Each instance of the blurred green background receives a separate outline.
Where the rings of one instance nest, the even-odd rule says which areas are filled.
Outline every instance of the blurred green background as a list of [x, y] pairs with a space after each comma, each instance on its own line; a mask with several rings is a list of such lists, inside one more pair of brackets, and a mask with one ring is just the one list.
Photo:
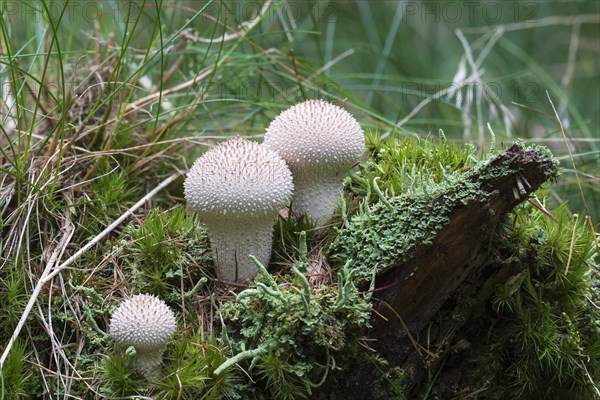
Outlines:
[[[46, 62], [40, 55], [46, 45], [53, 48], [54, 64], [49, 76], [64, 69], [66, 92], [80, 90], [96, 68], [110, 62], [110, 49], [118, 56], [119, 80], [137, 86], [133, 102], [154, 90], [166, 89], [189, 80], [205, 68], [215, 66], [210, 76], [186, 91], [167, 96], [169, 102], [151, 110], [163, 116], [194, 109], [177, 130], [180, 136], [213, 135], [260, 135], [271, 118], [288, 105], [306, 98], [320, 97], [347, 104], [366, 128], [388, 134], [436, 135], [441, 128], [450, 140], [470, 142], [485, 152], [492, 140], [489, 125], [499, 146], [520, 137], [549, 146], [565, 165], [564, 178], [554, 186], [555, 201], [568, 201], [571, 211], [581, 213], [585, 210], [574, 172], [576, 167], [589, 210], [596, 222], [600, 213], [599, 164], [600, 88], [600, 1], [307, 1], [68, 1], [56, 1], [4, 1], [1, 7], [5, 26], [3, 52], [9, 40], [13, 54], [31, 75]], [[60, 52], [48, 43], [49, 19], [55, 22]], [[565, 128], [567, 141], [560, 132], [550, 98]], [[4, 61], [0, 75], [5, 83], [10, 77]], [[142, 85], [141, 75], [151, 85]], [[569, 157], [569, 149], [574, 157], [574, 166]]]

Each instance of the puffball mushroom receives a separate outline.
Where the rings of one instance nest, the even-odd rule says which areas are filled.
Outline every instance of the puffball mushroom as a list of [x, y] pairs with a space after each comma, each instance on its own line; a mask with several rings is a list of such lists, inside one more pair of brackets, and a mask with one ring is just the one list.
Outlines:
[[152, 295], [139, 294], [123, 302], [115, 311], [110, 321], [110, 334], [118, 348], [125, 349], [131, 346], [135, 348], [137, 356], [137, 368], [149, 381], [159, 378], [159, 367], [162, 361], [162, 355], [167, 344], [174, 334], [176, 327], [176, 323], [174, 314], [164, 301]]
[[274, 226], [279, 210], [284, 207], [291, 197], [293, 189], [293, 182], [291, 173], [285, 162], [277, 153], [265, 147], [237, 136], [220, 144], [197, 159], [187, 175], [184, 185], [185, 196], [191, 209], [197, 212], [207, 227], [218, 277], [227, 281], [238, 281], [252, 278], [259, 270], [249, 256], [252, 255], [264, 265], [268, 264], [271, 252]]
[[276, 151], [287, 163], [293, 175], [295, 191], [292, 200], [292, 208], [295, 214], [300, 215], [305, 214], [319, 226], [323, 225], [335, 211], [339, 199], [342, 180], [346, 174], [361, 158], [365, 150], [365, 142], [363, 130], [353, 116], [342, 108], [321, 100], [309, 100], [295, 105], [278, 115], [267, 128], [264, 139], [264, 145]]

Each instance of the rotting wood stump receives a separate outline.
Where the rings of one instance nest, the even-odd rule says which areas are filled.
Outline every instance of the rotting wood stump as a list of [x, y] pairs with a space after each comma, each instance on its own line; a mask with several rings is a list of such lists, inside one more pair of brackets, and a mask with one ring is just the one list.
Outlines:
[[[405, 374], [404, 387], [405, 393], [410, 399], [423, 391], [441, 365], [458, 353], [468, 352], [471, 345], [468, 332], [485, 310], [489, 300], [498, 285], [521, 273], [523, 268], [520, 263], [499, 259], [492, 250], [494, 232], [500, 220], [544, 183], [558, 177], [558, 162], [538, 147], [526, 147], [521, 143], [516, 143], [490, 161], [464, 175], [465, 180], [476, 185], [483, 196], [473, 196], [467, 202], [452, 205], [449, 222], [429, 243], [417, 244], [411, 257], [377, 274], [373, 298], [374, 312], [369, 338], [375, 340], [369, 344], [388, 360], [390, 367], [400, 367]], [[370, 384], [364, 379], [378, 379], [371, 366], [357, 365], [354, 371], [356, 379], [349, 375], [343, 392], [353, 393], [354, 398], [368, 398]], [[448, 386], [460, 381], [461, 370], [468, 362], [468, 356], [462, 356], [451, 365], [457, 369], [457, 376], [449, 378]], [[431, 206], [442, 204], [455, 193], [447, 192], [431, 200]]]

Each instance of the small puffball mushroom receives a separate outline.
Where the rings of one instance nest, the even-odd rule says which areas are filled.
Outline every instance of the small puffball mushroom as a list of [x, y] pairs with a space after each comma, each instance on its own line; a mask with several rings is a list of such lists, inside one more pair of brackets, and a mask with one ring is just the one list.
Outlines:
[[319, 226], [323, 225], [335, 211], [340, 196], [341, 182], [346, 174], [361, 158], [365, 150], [365, 142], [363, 130], [353, 116], [342, 108], [321, 100], [309, 100], [295, 105], [278, 115], [269, 126], [265, 134], [264, 145], [276, 151], [287, 163], [293, 175], [295, 191], [292, 200], [292, 209], [297, 216], [305, 214]]
[[136, 364], [139, 371], [150, 381], [156, 380], [160, 376], [159, 367], [162, 361], [162, 355], [167, 344], [174, 334], [176, 327], [176, 323], [174, 314], [164, 301], [152, 295], [139, 294], [123, 302], [115, 311], [110, 321], [110, 334], [117, 347], [124, 350], [131, 346], [135, 348], [137, 355], [137, 360]]
[[185, 194], [189, 207], [196, 212], [207, 226], [218, 278], [231, 282], [249, 279], [256, 275], [258, 269], [249, 256], [252, 255], [264, 265], [268, 264], [271, 252], [274, 226], [279, 210], [284, 207], [291, 197], [293, 186], [291, 173], [286, 164], [277, 153], [256, 143], [237, 137], [222, 143], [198, 158], [188, 173], [184, 184]]

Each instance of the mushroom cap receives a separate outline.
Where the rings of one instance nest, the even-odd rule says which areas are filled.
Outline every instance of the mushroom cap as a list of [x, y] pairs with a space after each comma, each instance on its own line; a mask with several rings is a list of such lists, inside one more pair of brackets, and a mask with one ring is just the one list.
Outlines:
[[342, 108], [322, 100], [308, 100], [295, 105], [284, 111], [273, 120], [267, 129], [264, 140], [265, 145], [277, 151], [294, 172], [301, 168], [320, 168], [334, 171], [347, 170], [360, 160], [365, 150], [365, 142], [363, 130], [353, 116]]
[[236, 137], [223, 142], [197, 159], [187, 175], [184, 185], [185, 196], [191, 209], [199, 213], [201, 217], [206, 219], [227, 217], [267, 217], [277, 213], [291, 197], [293, 189], [292, 175], [284, 160], [275, 151], [243, 138]]
[[137, 351], [145, 351], [163, 348], [171, 338], [176, 328], [176, 323], [174, 314], [164, 301], [152, 295], [140, 294], [124, 301], [115, 311], [112, 316], [110, 323], [110, 334], [117, 345], [123, 347], [134, 346]]

